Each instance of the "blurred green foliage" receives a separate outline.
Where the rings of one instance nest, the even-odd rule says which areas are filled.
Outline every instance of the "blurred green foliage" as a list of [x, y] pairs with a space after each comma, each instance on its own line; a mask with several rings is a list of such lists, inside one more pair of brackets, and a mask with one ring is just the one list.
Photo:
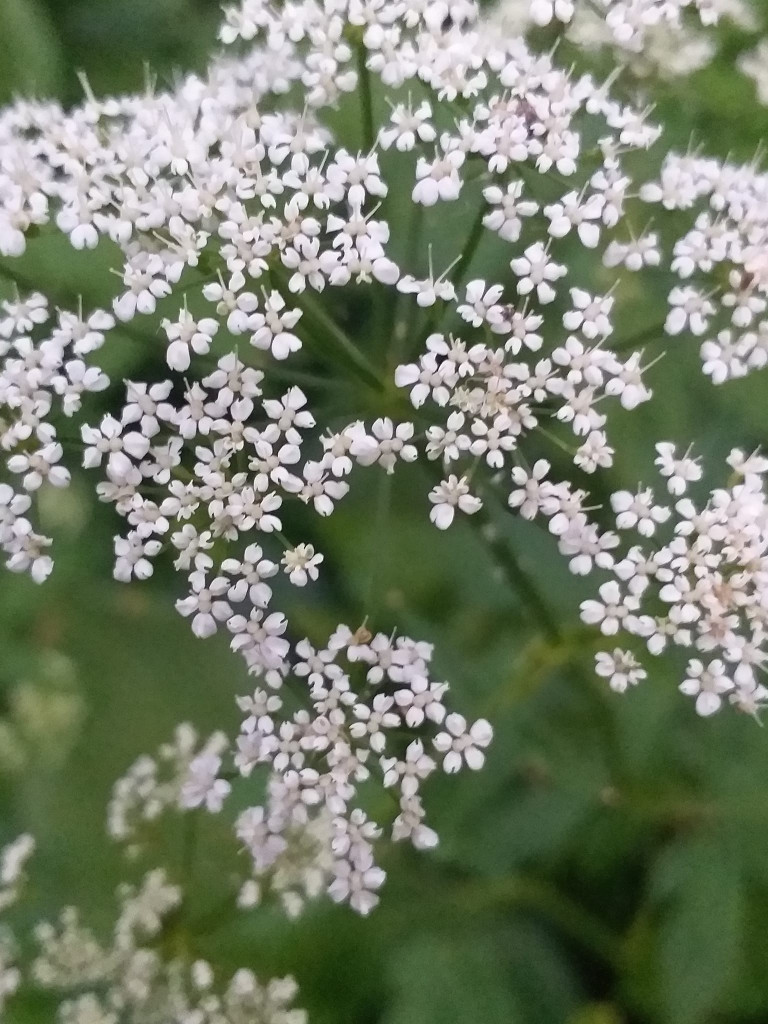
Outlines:
[[[558, 640], [543, 636], [529, 602], [515, 592], [466, 523], [440, 536], [427, 525], [420, 470], [413, 466], [396, 475], [389, 514], [375, 520], [378, 492], [359, 488], [328, 522], [300, 524], [326, 553], [327, 573], [296, 614], [309, 632], [320, 632], [369, 608], [375, 627], [396, 627], [437, 643], [438, 663], [455, 688], [457, 706], [493, 718], [498, 734], [485, 772], [448, 786], [436, 779], [426, 797], [443, 842], [435, 854], [391, 853], [382, 905], [368, 921], [321, 903], [293, 924], [271, 909], [211, 923], [198, 938], [199, 951], [228, 966], [252, 966], [259, 974], [293, 972], [314, 1024], [760, 1024], [768, 1019], [768, 742], [753, 720], [726, 715], [700, 721], [674, 687], [676, 666], [656, 665], [645, 685], [622, 699], [592, 680], [575, 609], [585, 585], [571, 578], [546, 535], [517, 520], [507, 538], [562, 626]], [[199, 643], [172, 608], [180, 583], [162, 571], [148, 584], [126, 587], [109, 581], [113, 518], [88, 497], [93, 481], [76, 478], [71, 490], [50, 500], [42, 510], [59, 543], [56, 572], [43, 588], [4, 573], [0, 587], [0, 791], [4, 837], [28, 828], [40, 840], [32, 874], [29, 921], [73, 901], [97, 922], [107, 921], [120, 864], [104, 833], [104, 813], [113, 780], [141, 753], [152, 750], [184, 719], [208, 731], [235, 723], [234, 695], [249, 688], [239, 663], [218, 640]], [[169, 82], [176, 69], [201, 67], [212, 45], [218, 5], [201, 0], [0, 0], [0, 99], [19, 93], [77, 99], [82, 68], [97, 93], [141, 87], [147, 65]], [[748, 448], [768, 444], [767, 378], [760, 374], [717, 391], [702, 378], [695, 350], [679, 348], [651, 371], [660, 400], [617, 422], [623, 454], [610, 482], [628, 484], [649, 475], [653, 441], [669, 436], [718, 457], [736, 441]], [[729, 30], [720, 59], [690, 81], [664, 87], [658, 107], [678, 147], [692, 140], [713, 152], [750, 159], [768, 124], [749, 83], [733, 74], [733, 62], [745, 40]], [[46, 237], [17, 266], [62, 302], [79, 294], [87, 267], [87, 303], [106, 302], [112, 293], [108, 253], [76, 255]], [[201, 921], [215, 907], [234, 867], [221, 852], [218, 821], [205, 819], [195, 869]], [[152, 371], [153, 355], [126, 335], [104, 368], [115, 378]], [[50, 1022], [51, 1006], [31, 998], [16, 1004], [9, 1019], [22, 1024]], [[472, 198], [461, 200], [448, 227], [430, 221], [429, 238], [460, 233], [473, 217]], [[30, 700], [49, 696], [48, 738], [25, 726]], [[181, 831], [172, 821], [165, 853], [173, 864], [181, 858]], [[481, 249], [472, 272], [495, 275], [495, 253]], [[651, 311], [665, 288], [661, 279], [638, 299]]]

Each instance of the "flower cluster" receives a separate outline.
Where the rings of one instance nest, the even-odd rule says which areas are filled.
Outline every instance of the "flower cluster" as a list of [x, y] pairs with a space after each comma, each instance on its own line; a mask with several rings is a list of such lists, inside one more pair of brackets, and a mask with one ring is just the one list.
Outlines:
[[[191, 961], [184, 955], [165, 957], [162, 941], [181, 928], [184, 912], [184, 894], [182, 888], [170, 882], [163, 868], [149, 871], [138, 885], [122, 884], [118, 890], [119, 908], [109, 942], [103, 942], [82, 922], [77, 908], [65, 908], [56, 922], [42, 921], [33, 930], [38, 953], [26, 973], [17, 964], [18, 946], [13, 934], [4, 922], [0, 936], [0, 1015], [4, 1014], [6, 1001], [24, 984], [54, 994], [58, 1002], [56, 1020], [62, 1024], [111, 1024], [118, 1019], [129, 1024], [144, 1024], [153, 1019], [169, 1024], [186, 1024], [193, 1019], [200, 1024], [230, 1024], [258, 1020], [268, 1024], [306, 1024], [305, 1012], [291, 1007], [298, 989], [290, 976], [261, 984], [250, 969], [240, 969], [224, 985], [207, 962], [201, 959]], [[4, 914], [18, 900], [26, 865], [35, 848], [31, 837], [23, 834], [0, 852], [0, 912]]]
[[[292, 1008], [298, 989], [290, 976], [261, 984], [250, 969], [240, 969], [225, 983], [206, 960], [189, 958], [187, 944], [191, 936], [187, 896], [181, 886], [171, 883], [164, 869], [156, 868], [146, 873], [138, 885], [122, 883], [117, 892], [119, 905], [110, 940], [105, 942], [83, 923], [76, 907], [66, 907], [55, 922], [42, 921], [32, 930], [38, 953], [26, 971], [19, 965], [19, 942], [6, 922], [7, 913], [20, 897], [26, 865], [35, 848], [33, 837], [23, 834], [0, 852], [0, 912], [4, 917], [0, 931], [0, 1015], [4, 1021], [5, 1005], [21, 986], [53, 994], [57, 1000], [56, 1021], [60, 1024], [111, 1024], [118, 1020], [133, 1024], [161, 1021], [165, 1024], [240, 1024], [257, 1020], [269, 1024], [306, 1024], [305, 1011]], [[109, 817], [110, 830], [116, 839], [125, 840], [136, 831], [129, 823], [130, 813], [140, 807], [145, 821], [178, 802], [180, 780], [188, 769], [197, 738], [189, 726], [178, 728], [175, 742], [161, 749], [160, 758], [170, 777], [164, 782], [148, 783], [152, 758], [142, 758], [117, 786]], [[202, 750], [221, 749], [221, 743], [215, 736]]]
[[760, 103], [764, 105], [768, 104], [768, 71], [766, 67], [766, 58], [768, 58], [768, 41], [760, 39], [754, 49], [741, 55], [738, 62], [739, 69], [746, 75], [753, 79], [756, 89], [757, 97]]
[[220, 982], [210, 964], [203, 960], [188, 961], [184, 956], [165, 959], [157, 942], [173, 929], [182, 901], [182, 889], [170, 883], [163, 869], [148, 872], [138, 886], [123, 885], [118, 892], [119, 908], [110, 942], [104, 944], [81, 920], [76, 908], [66, 908], [55, 923], [43, 922], [34, 930], [39, 950], [30, 972], [37, 987], [59, 993], [60, 1001], [56, 1019], [63, 1024], [106, 1024], [120, 1019], [128, 1024], [142, 1024], [150, 1020], [179, 1024], [193, 1020], [202, 1024], [226, 1024], [257, 1020], [269, 1024], [305, 1024], [306, 1013], [290, 1007], [297, 993], [293, 978], [273, 979], [263, 986], [249, 969], [238, 970], [225, 985]]
[[176, 728], [172, 741], [162, 745], [155, 756], [143, 755], [136, 760], [127, 773], [115, 783], [107, 814], [107, 832], [114, 841], [125, 845], [129, 853], [136, 854], [141, 848], [143, 830], [169, 810], [179, 807], [181, 785], [194, 758], [214, 758], [228, 747], [227, 737], [222, 733], [215, 733], [201, 745], [196, 730], [185, 722]]
[[[697, 713], [707, 716], [719, 710], [724, 696], [739, 709], [755, 714], [768, 698], [768, 690], [760, 680], [765, 664], [766, 606], [765, 587], [768, 570], [768, 507], [763, 479], [768, 469], [768, 460], [758, 455], [747, 456], [735, 449], [727, 459], [733, 475], [727, 486], [716, 489], [702, 503], [687, 494], [689, 483], [700, 479], [701, 469], [689, 453], [679, 459], [671, 445], [659, 445], [657, 464], [674, 504], [658, 503], [651, 488], [613, 494], [612, 503], [623, 550], [607, 568], [612, 578], [599, 587], [599, 598], [583, 602], [580, 613], [585, 623], [598, 625], [604, 636], [626, 635], [642, 639], [651, 655], [659, 655], [677, 647], [698, 656], [688, 660], [680, 690], [695, 699]], [[597, 674], [609, 679], [611, 687], [621, 691], [645, 678], [645, 671], [631, 652], [620, 649], [597, 655]], [[662, 544], [660, 533], [665, 532], [670, 538]]]
[[[377, 891], [386, 877], [374, 861], [374, 846], [383, 829], [355, 804], [359, 786], [374, 776], [392, 793], [397, 811], [390, 829], [393, 840], [409, 840], [418, 850], [435, 846], [439, 837], [426, 823], [420, 792], [422, 783], [442, 764], [443, 771], [453, 774], [464, 766], [477, 770], [484, 764], [484, 751], [493, 736], [490, 724], [482, 719], [470, 725], [460, 714], [445, 712], [446, 682], [434, 681], [430, 673], [431, 645], [400, 637], [394, 638], [341, 626], [318, 651], [305, 639], [296, 646], [291, 672], [301, 707], [289, 716], [283, 709], [283, 696], [259, 690], [239, 703], [246, 716], [233, 758], [238, 772], [246, 777], [261, 764], [269, 766], [266, 804], [246, 810], [237, 820], [236, 833], [251, 854], [255, 881], [245, 885], [240, 902], [256, 902], [263, 879], [282, 896], [288, 913], [297, 913], [304, 899], [326, 889], [335, 902], [345, 901], [365, 915], [378, 903]], [[193, 762], [181, 799], [187, 807], [206, 801], [217, 810], [217, 760], [205, 756]]]
[[716, 54], [717, 40], [710, 29], [721, 19], [729, 17], [742, 31], [753, 32], [757, 30], [755, 15], [749, 4], [739, 0], [597, 0], [593, 3], [582, 0], [504, 0], [495, 8], [493, 16], [503, 31], [524, 34], [546, 27], [557, 30], [583, 55], [607, 50], [615, 63], [625, 72], [643, 79], [675, 78], [688, 75], [706, 66]]
[[[606, 398], [630, 410], [651, 398], [643, 352], [610, 348], [624, 275], [668, 263], [677, 278], [661, 333], [700, 339], [704, 370], [716, 382], [762, 367], [768, 358], [765, 177], [754, 168], [669, 153], [656, 181], [633, 182], [627, 157], [652, 146], [661, 133], [644, 112], [613, 99], [607, 87], [558, 67], [516, 38], [501, 39], [468, 2], [450, 6], [398, 3], [367, 13], [361, 6], [305, 3], [286, 9], [250, 0], [226, 11], [222, 40], [249, 44], [242, 57], [215, 60], [206, 79], [188, 78], [174, 92], [97, 100], [65, 113], [52, 104], [19, 104], [0, 115], [0, 136], [9, 155], [0, 174], [0, 251], [6, 258], [24, 253], [28, 237], [55, 225], [78, 250], [108, 238], [122, 250], [121, 287], [110, 310], [51, 311], [42, 292], [4, 301], [0, 332], [0, 438], [9, 482], [0, 484], [0, 541], [10, 568], [43, 580], [51, 570], [50, 539], [35, 528], [35, 499], [39, 488], [68, 486], [60, 424], [80, 416], [111, 383], [93, 358], [132, 321], [161, 312], [168, 376], [126, 383], [123, 402], [81, 425], [82, 464], [103, 476], [96, 490], [127, 524], [115, 541], [114, 577], [145, 579], [168, 547], [189, 591], [176, 605], [200, 638], [225, 629], [255, 676], [280, 676], [286, 662], [288, 618], [272, 605], [274, 577], [281, 572], [298, 588], [318, 579], [324, 556], [305, 540], [290, 542], [283, 532], [284, 508], [297, 501], [324, 517], [347, 495], [355, 466], [384, 469], [424, 457], [445, 470], [429, 494], [432, 522], [445, 530], [458, 512], [473, 515], [504, 470], [510, 483], [503, 497], [526, 517], [540, 490], [537, 469], [528, 477], [522, 452], [528, 437], [564, 423], [576, 438], [575, 468], [588, 474], [611, 465], [615, 454], [607, 435]], [[425, 276], [392, 260], [386, 207], [391, 173], [411, 173], [413, 208], [429, 208], [480, 191], [477, 220], [462, 252]], [[423, 353], [386, 376], [310, 294], [348, 285], [410, 297], [416, 308], [393, 329], [423, 342]], [[415, 416], [398, 421], [384, 415], [335, 429], [312, 410], [308, 393], [275, 368], [318, 346], [326, 359], [352, 373], [393, 408], [393, 387], [407, 389]], [[583, 492], [565, 480], [546, 492], [544, 509], [574, 572], [607, 566], [614, 540], [587, 520]], [[605, 16], [615, 36], [642, 49], [644, 28], [680, 19], [676, 4], [612, 5]], [[360, 85], [365, 149], [335, 135], [322, 115]], [[512, 248], [502, 280], [460, 282], [477, 244], [494, 240]], [[684, 214], [692, 225], [683, 232], [631, 232], [629, 212], [646, 204]], [[578, 250], [614, 276], [610, 289], [590, 290], [588, 280], [567, 282]], [[375, 131], [371, 94], [374, 79], [392, 99], [390, 120]], [[535, 4], [534, 20], [570, 20], [570, 4]], [[305, 92], [304, 112], [274, 104], [295, 82]], [[712, 20], [717, 8], [698, 4], [703, 20]]]
[[[697, 713], [707, 716], [719, 710], [724, 694], [734, 707], [754, 715], [767, 702], [768, 690], [761, 680], [765, 665], [768, 508], [763, 478], [768, 469], [768, 460], [757, 454], [749, 456], [734, 448], [727, 461], [733, 473], [728, 485], [705, 494], [702, 501], [688, 493], [702, 480], [702, 467], [690, 450], [680, 455], [670, 442], [658, 443], [656, 465], [668, 495], [658, 498], [651, 487], [614, 492], [609, 499], [615, 528], [605, 530], [591, 517], [586, 495], [549, 479], [550, 465], [541, 459], [529, 470], [513, 471], [519, 488], [511, 493], [510, 501], [526, 518], [544, 518], [577, 575], [597, 571], [611, 578], [600, 584], [597, 596], [581, 603], [581, 619], [610, 638], [622, 634], [643, 642], [649, 655], [670, 657], [676, 647], [703, 657], [689, 660], [680, 689], [684, 694], [695, 696]], [[647, 673], [633, 651], [619, 648], [596, 655], [596, 672], [620, 693], [645, 678]]]
[[[493, 729], [446, 708], [447, 684], [432, 672], [430, 643], [341, 625], [320, 645], [301, 637], [290, 594], [317, 582], [328, 565], [310, 524], [333, 514], [352, 488], [415, 463], [425, 512], [438, 530], [483, 520], [488, 503], [545, 525], [574, 575], [598, 577], [596, 596], [580, 606], [584, 622], [628, 645], [597, 654], [596, 672], [621, 692], [645, 677], [639, 654], [687, 650], [681, 687], [704, 716], [726, 703], [753, 714], [764, 703], [768, 530], [763, 456], [731, 452], [732, 480], [708, 493], [699, 459], [658, 438], [656, 462], [668, 494], [658, 500], [650, 487], [615, 491], [599, 514], [583, 483], [618, 459], [610, 414], [635, 410], [660, 390], [641, 342], [697, 345], [706, 375], [717, 385], [768, 363], [768, 174], [692, 153], [654, 156], [662, 128], [584, 66], [558, 63], [551, 32], [565, 33], [565, 54], [607, 42], [640, 71], [673, 47], [679, 74], [706, 60], [707, 43], [686, 36], [690, 21], [746, 16], [737, 0], [532, 0], [521, 19], [536, 26], [528, 39], [498, 29], [516, 10], [486, 19], [472, 0], [244, 0], [226, 8], [220, 38], [229, 50], [169, 90], [97, 99], [88, 87], [79, 107], [20, 101], [0, 113], [0, 277], [13, 285], [0, 305], [0, 545], [8, 568], [41, 582], [53, 571], [52, 540], [40, 527], [39, 496], [85, 469], [122, 526], [114, 542], [113, 575], [117, 581], [147, 580], [168, 553], [182, 578], [176, 607], [198, 639], [224, 633], [255, 681], [236, 740], [216, 732], [204, 742], [186, 725], [153, 757], [140, 758], [114, 788], [108, 831], [134, 854], [162, 812], [229, 811], [233, 789], [260, 793], [235, 815], [234, 834], [250, 862], [238, 903], [249, 907], [273, 891], [291, 915], [322, 892], [366, 915], [385, 878], [375, 854], [385, 832], [422, 850], [438, 842], [422, 803], [422, 785], [434, 772], [481, 768]], [[61, 1024], [161, 1019], [166, 1022], [301, 1024], [290, 979], [261, 986], [248, 970], [221, 984], [208, 964], [161, 957], [162, 940], [184, 909], [183, 892], [157, 869], [136, 889], [124, 889], [112, 940], [101, 945], [71, 910], [38, 930], [37, 984], [65, 991]], [[39, 237], [60, 235], [87, 268], [88, 249], [111, 253], [118, 285], [109, 300], [63, 308], [42, 281], [30, 285], [20, 260]], [[671, 282], [662, 316], [627, 339], [619, 325], [637, 320], [637, 282], [666, 270]], [[143, 380], [110, 381], [105, 346], [144, 344]], [[9, 901], [30, 843], [23, 838], [2, 859], [0, 902]], [[391, 821], [369, 818], [369, 780], [392, 796]], [[1, 946], [0, 1000], [19, 984], [11, 945]], [[460, 242], [443, 230], [444, 203], [467, 232]], [[495, 270], [470, 272], [483, 246]]]
[[239, 735], [231, 745], [218, 733], [201, 746], [192, 727], [180, 726], [173, 742], [162, 747], [155, 758], [143, 755], [116, 785], [108, 815], [111, 836], [136, 850], [141, 828], [168, 810], [220, 812], [235, 785], [255, 774], [264, 776], [265, 803], [250, 807], [237, 816], [235, 836], [250, 855], [252, 876], [241, 888], [239, 902], [243, 908], [258, 903], [266, 890], [279, 895], [289, 915], [299, 914], [306, 900], [324, 893], [366, 915], [376, 904], [385, 873], [375, 862], [375, 848], [385, 828], [367, 816], [360, 790], [372, 778], [393, 795], [390, 835], [423, 851], [437, 845], [438, 835], [426, 822], [420, 791], [423, 783], [439, 768], [452, 775], [464, 767], [480, 770], [493, 733], [490, 724], [482, 719], [471, 724], [446, 708], [447, 683], [433, 679], [430, 669], [432, 646], [403, 636], [372, 635], [364, 626], [354, 632], [341, 624], [320, 650], [305, 639], [296, 644], [267, 676], [269, 686], [237, 701], [244, 716]]
[[[34, 850], [34, 841], [31, 836], [25, 834], [20, 836], [0, 851], [0, 913], [5, 917], [6, 911], [18, 900], [25, 875], [25, 867]], [[21, 982], [21, 971], [17, 964], [18, 948], [13, 932], [4, 920], [0, 924], [0, 1018], [4, 1013], [6, 1001], [17, 991]]]
[[703, 339], [700, 350], [704, 371], [716, 385], [768, 365], [768, 320], [764, 317], [768, 300], [765, 249], [768, 176], [752, 167], [737, 167], [714, 160], [671, 154], [665, 159], [658, 181], [643, 184], [640, 197], [667, 210], [685, 210], [692, 221], [692, 227], [675, 241], [670, 268], [680, 281], [669, 293], [669, 311], [663, 330], [672, 337], [685, 332]]

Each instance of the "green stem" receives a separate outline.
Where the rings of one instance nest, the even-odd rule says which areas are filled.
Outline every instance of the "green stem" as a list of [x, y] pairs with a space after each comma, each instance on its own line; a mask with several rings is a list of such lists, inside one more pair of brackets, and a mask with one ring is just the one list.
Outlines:
[[483, 717], [493, 720], [504, 710], [512, 706], [517, 702], [531, 697], [555, 671], [568, 667], [580, 676], [579, 661], [587, 653], [598, 650], [604, 646], [603, 634], [590, 635], [582, 631], [564, 633], [557, 643], [541, 633], [535, 634], [522, 650], [513, 663], [508, 676], [509, 684], [497, 688], [483, 707]]
[[274, 535], [277, 540], [282, 544], [285, 550], [293, 550], [295, 546], [281, 531], [274, 531]]
[[[27, 291], [42, 291], [40, 283], [34, 280], [15, 268], [4, 262], [0, 262], [0, 276], [16, 285], [19, 289], [23, 289]], [[71, 301], [72, 296], [69, 292], [65, 293], [60, 290], [57, 292], [52, 292], [46, 286], [46, 291], [49, 297], [58, 303]]]
[[580, 945], [587, 948], [601, 960], [615, 967], [620, 959], [620, 939], [596, 917], [577, 903], [542, 881], [532, 877], [514, 876], [490, 880], [486, 883], [476, 883], [464, 889], [462, 894], [473, 910], [484, 910], [506, 905], [510, 905], [540, 913]]
[[475, 518], [480, 520], [482, 527], [481, 536], [497, 565], [502, 571], [506, 579], [521, 598], [526, 613], [542, 630], [549, 639], [558, 643], [562, 641], [561, 629], [555, 617], [530, 576], [522, 567], [515, 553], [499, 533], [495, 522], [485, 503]]
[[[516, 170], [525, 181], [530, 185], [542, 184], [546, 185], [548, 184], [552, 185], [556, 184], [570, 192], [577, 187], [574, 183], [551, 168], [545, 172], [540, 172], [537, 168], [526, 163], [521, 163], [516, 165]], [[591, 171], [587, 178], [591, 176]]]
[[[249, 344], [245, 353], [240, 347], [236, 346], [239, 358], [246, 364], [262, 372], [271, 380], [281, 381], [290, 386], [295, 385], [310, 388], [317, 388], [326, 391], [345, 387], [349, 383], [345, 380], [335, 380], [315, 374], [286, 367], [266, 355]], [[214, 369], [218, 366], [217, 360], [209, 357], [195, 356], [194, 362], [198, 365], [209, 366]], [[257, 352], [263, 358], [253, 358]]]
[[22, 288], [32, 288], [33, 286], [30, 280], [23, 275], [3, 262], [0, 262], [0, 276]]
[[[345, 355], [348, 365], [355, 370], [357, 376], [369, 386], [378, 391], [384, 390], [385, 386], [377, 369], [359, 350], [353, 342], [345, 333], [324, 311], [314, 298], [305, 291], [300, 295], [289, 294], [290, 301], [298, 308], [302, 310], [303, 316], [299, 323], [318, 332], [328, 342]], [[281, 268], [272, 268], [271, 273], [284, 296], [288, 291], [284, 273]], [[313, 343], [306, 330], [302, 332], [308, 343]]]
[[[0, 261], [0, 276], [14, 283], [21, 289], [28, 291], [38, 291], [42, 290], [40, 283], [33, 280], [22, 272], [11, 267], [6, 263]], [[115, 333], [123, 334], [127, 339], [144, 344], [158, 345], [158, 339], [156, 335], [146, 334], [125, 323], [118, 322], [114, 329]], [[47, 294], [57, 305], [63, 305], [72, 301], [73, 296], [68, 293], [52, 291], [46, 283], [44, 287]], [[99, 305], [89, 300], [88, 305]]]
[[[46, 283], [43, 285], [4, 262], [0, 261], [0, 276], [13, 283], [21, 289], [29, 291], [45, 291], [48, 297], [58, 305], [65, 305], [71, 302], [74, 297], [71, 293], [53, 289]], [[129, 323], [118, 321], [112, 333], [122, 335], [132, 341], [145, 345], [159, 346], [159, 339], [157, 333], [151, 334], [138, 330]], [[183, 294], [193, 287], [204, 284], [214, 279], [216, 275], [210, 275], [187, 284], [183, 289], [173, 294]], [[87, 305], [94, 307], [101, 306], [101, 302], [91, 298], [87, 300]]]
[[190, 883], [192, 879], [198, 838], [198, 814], [188, 810], [184, 815], [182, 821], [182, 877], [186, 885]]
[[614, 344], [610, 344], [610, 350], [615, 353], [631, 350], [635, 350], [640, 346], [649, 342], [654, 342], [666, 340], [667, 336], [664, 332], [664, 326], [665, 322], [659, 322], [646, 328], [634, 335], [620, 340]]
[[[264, 361], [259, 360], [251, 365], [268, 373], [273, 379], [285, 381], [289, 385], [298, 385], [308, 387], [319, 387], [325, 390], [343, 386], [343, 382], [334, 380], [318, 375], [282, 367], [273, 362], [266, 366]], [[157, 334], [146, 333], [135, 328], [132, 324], [118, 321], [111, 333], [138, 344], [157, 348], [161, 343]], [[40, 285], [29, 277], [0, 261], [0, 276], [12, 282], [22, 289], [28, 291], [39, 290]], [[217, 365], [217, 358], [196, 355], [194, 364], [215, 369]], [[59, 292], [58, 296], [46, 285], [46, 290], [56, 303], [63, 305], [71, 301], [72, 297]], [[193, 287], [204, 284], [216, 277], [211, 273], [208, 277], [196, 280], [174, 294], [183, 294]], [[99, 305], [89, 300], [88, 305]], [[353, 345], [347, 340], [348, 345]]]
[[[388, 333], [392, 347], [390, 363], [393, 370], [400, 364], [404, 348], [410, 351], [412, 342], [415, 338], [420, 312], [415, 304], [409, 304], [407, 314], [402, 315], [402, 293], [396, 291], [391, 307], [391, 318]], [[412, 204], [407, 238], [406, 253], [410, 255], [417, 252], [424, 222], [425, 208], [421, 203]], [[414, 272], [418, 274], [421, 267], [414, 267]]]
[[485, 231], [483, 221], [487, 211], [485, 203], [482, 203], [477, 213], [463, 247], [461, 257], [450, 275], [450, 280], [457, 290], [463, 282], [466, 273], [475, 255]]
[[[484, 227], [483, 220], [486, 214], [486, 207], [483, 202], [478, 210], [462, 249], [460, 258], [448, 278], [458, 293], [467, 271], [476, 253], [484, 233]], [[427, 337], [434, 332], [439, 325], [444, 309], [436, 303], [431, 310], [424, 329], [424, 336]]]
[[367, 615], [373, 617], [377, 606], [374, 601], [380, 568], [386, 557], [386, 550], [384, 542], [392, 501], [392, 493], [393, 475], [382, 471], [378, 489], [376, 514], [371, 539], [371, 565], [365, 594], [364, 605]]
[[575, 453], [574, 450], [555, 434], [537, 423], [535, 430], [540, 434], [567, 454], [572, 459]]
[[357, 65], [362, 113], [362, 129], [363, 149], [369, 151], [373, 148], [376, 138], [375, 134], [372, 97], [371, 78], [367, 65], [367, 50], [362, 40], [357, 45]]

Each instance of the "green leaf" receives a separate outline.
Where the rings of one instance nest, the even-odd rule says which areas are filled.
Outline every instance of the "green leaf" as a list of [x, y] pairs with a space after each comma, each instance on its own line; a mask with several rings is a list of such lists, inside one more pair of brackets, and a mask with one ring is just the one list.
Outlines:
[[487, 919], [483, 931], [418, 936], [400, 950], [393, 961], [392, 977], [394, 991], [390, 1009], [383, 1024], [477, 1024], [561, 1024], [577, 1008], [579, 995], [570, 966], [559, 947], [543, 930], [521, 918], [515, 918], [503, 926], [489, 929]]
[[623, 1024], [624, 1019], [619, 1009], [612, 1004], [606, 1003], [593, 1003], [580, 1009], [576, 1015], [568, 1021], [568, 1024]]
[[476, 942], [468, 941], [468, 937], [448, 936], [422, 936], [401, 948], [394, 964], [394, 991], [391, 1008], [384, 1019], [384, 1024], [463, 1024], [482, 1020], [494, 1024], [522, 1024], [526, 1021], [520, 1005], [506, 984], [500, 954], [487, 940]]
[[0, 103], [17, 94], [32, 95], [43, 97], [55, 94], [60, 86], [63, 63], [59, 41], [50, 20], [42, 7], [34, 0], [2, 0], [0, 7]]
[[734, 982], [741, 961], [744, 906], [743, 880], [737, 864], [723, 845], [706, 836], [676, 843], [667, 850], [657, 866], [656, 891], [665, 903], [659, 928], [657, 950], [661, 961], [659, 983], [664, 1020], [672, 1024], [697, 1024], [709, 1019], [722, 1005], [724, 997]]

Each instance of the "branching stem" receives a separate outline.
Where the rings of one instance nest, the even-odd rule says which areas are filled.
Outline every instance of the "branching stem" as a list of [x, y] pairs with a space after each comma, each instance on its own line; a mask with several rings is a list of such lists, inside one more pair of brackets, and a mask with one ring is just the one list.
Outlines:
[[496, 564], [501, 570], [507, 580], [522, 600], [525, 612], [551, 641], [560, 643], [562, 639], [561, 629], [553, 613], [531, 577], [522, 567], [515, 553], [500, 534], [493, 518], [485, 503], [475, 517], [480, 521], [481, 529], [480, 534]]
[[623, 352], [637, 349], [645, 344], [652, 343], [665, 340], [667, 336], [664, 332], [664, 328], [665, 322], [663, 321], [652, 325], [632, 336], [619, 340], [614, 344], [609, 345], [611, 352]]
[[[291, 302], [302, 311], [303, 315], [300, 325], [315, 331], [340, 352], [344, 353], [348, 365], [356, 372], [357, 376], [369, 386], [378, 391], [385, 390], [385, 385], [378, 370], [357, 347], [344, 331], [339, 326], [306, 291], [300, 295], [291, 294], [288, 289], [284, 274], [281, 268], [273, 268], [271, 274], [284, 297], [288, 294]], [[313, 341], [305, 329], [303, 333], [309, 344]]]
[[[462, 248], [460, 256], [448, 278], [458, 293], [460, 287], [476, 253], [483, 236], [484, 230], [483, 220], [486, 214], [486, 205], [482, 203], [473, 222], [466, 240]], [[424, 329], [424, 336], [427, 337], [435, 331], [439, 324], [444, 311], [441, 305], [436, 304], [432, 307]]]

